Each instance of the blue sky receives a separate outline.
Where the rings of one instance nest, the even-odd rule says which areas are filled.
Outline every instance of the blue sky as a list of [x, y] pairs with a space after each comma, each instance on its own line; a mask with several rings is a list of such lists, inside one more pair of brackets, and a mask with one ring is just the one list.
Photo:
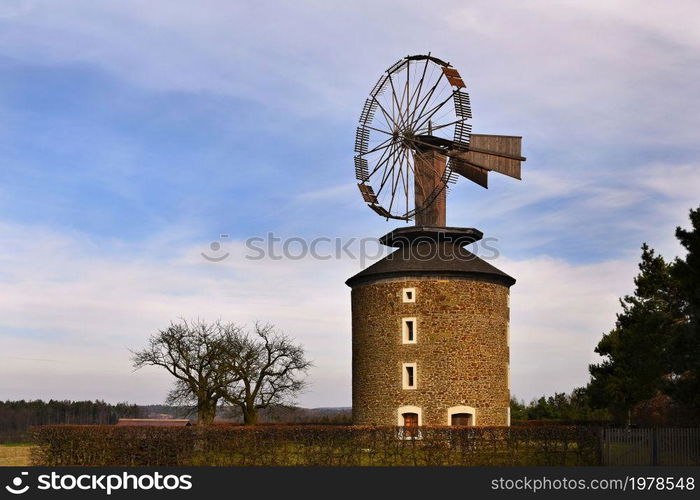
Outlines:
[[[379, 236], [395, 227], [366, 208], [355, 188], [352, 162], [354, 131], [364, 98], [382, 71], [402, 56], [430, 51], [457, 66], [467, 83], [474, 109], [474, 132], [523, 135], [525, 156], [523, 181], [493, 177], [489, 191], [461, 181], [448, 197], [448, 223], [476, 227], [498, 240], [499, 258], [495, 264], [519, 279], [512, 291], [512, 390], [524, 399], [584, 384], [594, 344], [613, 323], [619, 295], [630, 292], [641, 242], [646, 241], [669, 257], [679, 252], [672, 233], [699, 201], [700, 57], [700, 11], [695, 3], [679, 1], [660, 9], [647, 2], [434, 2], [427, 12], [424, 2], [173, 2], [7, 1], [0, 9], [0, 398], [103, 398], [113, 401], [160, 402], [170, 380], [154, 369], [131, 373], [128, 348], [138, 348], [149, 334], [178, 316], [251, 322], [256, 319], [272, 321], [305, 344], [315, 362], [310, 389], [299, 401], [308, 406], [350, 405], [349, 291], [342, 282], [361, 268], [354, 259], [247, 261], [244, 241], [253, 236], [357, 238]], [[231, 257], [215, 265], [200, 256], [220, 234]]]

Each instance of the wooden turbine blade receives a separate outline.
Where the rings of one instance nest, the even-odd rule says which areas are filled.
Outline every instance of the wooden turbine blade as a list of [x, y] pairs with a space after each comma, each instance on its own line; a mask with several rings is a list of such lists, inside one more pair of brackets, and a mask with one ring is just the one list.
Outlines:
[[456, 69], [449, 67], [442, 67], [442, 70], [451, 85], [455, 86], [459, 88], [464, 88], [466, 86], [458, 71]]
[[362, 195], [365, 202], [370, 203], [377, 203], [377, 198], [371, 186], [359, 182], [358, 187]]
[[375, 204], [371, 203], [373, 204], [368, 204], [369, 207], [382, 217], [401, 220], [408, 220], [408, 217], [397, 216], [393, 215], [380, 205]]

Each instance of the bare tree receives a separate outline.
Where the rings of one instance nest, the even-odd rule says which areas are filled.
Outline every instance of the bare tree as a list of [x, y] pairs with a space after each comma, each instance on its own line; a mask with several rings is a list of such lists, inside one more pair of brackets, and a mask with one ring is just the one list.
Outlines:
[[241, 334], [241, 328], [233, 324], [223, 324], [219, 321], [209, 324], [202, 321], [189, 322], [183, 319], [178, 323], [171, 323], [167, 329], [161, 330], [149, 338], [147, 347], [139, 351], [132, 351], [133, 366], [137, 369], [147, 366], [161, 366], [176, 378], [175, 386], [166, 399], [169, 404], [193, 406], [197, 413], [198, 424], [210, 424], [214, 419], [218, 403], [222, 398], [227, 387], [231, 382], [223, 366], [229, 351], [226, 340], [230, 338], [235, 338]]
[[241, 409], [245, 425], [256, 425], [258, 416], [258, 410], [274, 405], [288, 404], [293, 402], [293, 398], [305, 387], [304, 376], [312, 363], [306, 360], [303, 347], [293, 343], [289, 337], [277, 331], [272, 324], [255, 323], [255, 338], [242, 331], [229, 332], [227, 340], [226, 370], [229, 374], [229, 382], [223, 398], [227, 403], [237, 406]]
[[176, 378], [175, 385], [166, 398], [168, 404], [191, 406], [197, 412], [198, 424], [209, 424], [214, 420], [219, 402], [223, 401], [241, 408], [245, 425], [255, 425], [259, 409], [292, 402], [293, 397], [305, 387], [303, 378], [311, 363], [305, 359], [303, 347], [295, 344], [286, 336], [275, 329], [273, 325], [256, 323], [255, 330], [256, 337], [252, 337], [242, 328], [233, 323], [193, 321], [180, 320], [149, 338], [147, 347], [139, 351], [132, 351], [133, 366], [137, 369], [147, 366], [161, 366]]

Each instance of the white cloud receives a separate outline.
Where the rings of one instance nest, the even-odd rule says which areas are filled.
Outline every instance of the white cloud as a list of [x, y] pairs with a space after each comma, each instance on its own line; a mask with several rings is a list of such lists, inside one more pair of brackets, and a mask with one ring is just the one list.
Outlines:
[[458, 66], [472, 89], [477, 129], [502, 133], [520, 132], [539, 144], [555, 133], [585, 148], [592, 136], [615, 143], [620, 140], [671, 143], [692, 140], [698, 124], [698, 98], [693, 86], [698, 76], [698, 3], [682, 2], [660, 12], [656, 5], [633, 2], [434, 2], [427, 17], [423, 2], [356, 2], [234, 3], [216, 0], [194, 4], [179, 4], [164, 1], [90, 2], [77, 0], [58, 3], [37, 0], [5, 20], [0, 41], [0, 54], [38, 64], [95, 66], [128, 82], [151, 89], [217, 93], [260, 103], [282, 112], [342, 119], [359, 114], [362, 99], [382, 70], [407, 53], [433, 51]]
[[[214, 255], [206, 242], [192, 246], [187, 228], [169, 228], [145, 241], [129, 244], [119, 240], [99, 241], [77, 232], [58, 232], [49, 228], [0, 223], [0, 335], [2, 342], [0, 389], [6, 397], [100, 397], [141, 402], [161, 401], [171, 381], [156, 369], [131, 373], [128, 349], [141, 346], [147, 336], [177, 317], [233, 320], [249, 324], [258, 319], [273, 321], [306, 345], [316, 365], [311, 374], [312, 389], [300, 401], [309, 406], [350, 404], [350, 320], [349, 291], [343, 281], [362, 268], [359, 261], [346, 258], [339, 260], [247, 260], [243, 255], [254, 255], [239, 241], [225, 243], [222, 251], [232, 255], [220, 264], [207, 263], [199, 253]], [[526, 398], [583, 385], [587, 379], [587, 365], [594, 360], [593, 347], [614, 322], [619, 297], [631, 291], [641, 239], [613, 259], [576, 264], [541, 252], [533, 258], [502, 258], [495, 264], [519, 279], [512, 292], [512, 387], [515, 394]], [[562, 205], [555, 211], [542, 210], [533, 224], [552, 224], [554, 233], [596, 234], [588, 221], [629, 206], [639, 215], [620, 222], [640, 231], [649, 243], [670, 259], [679, 251], [673, 236], [674, 225], [687, 225], [687, 211], [694, 203], [700, 180], [694, 165], [655, 164], [637, 169], [626, 187], [603, 188], [593, 182], [573, 183], [581, 199], [572, 205]], [[547, 202], [573, 190], [562, 179], [541, 177], [521, 199], [513, 197], [503, 212], [489, 215], [494, 218], [506, 217], [533, 204]], [[318, 193], [309, 193], [301, 199], [333, 196], [344, 188], [333, 186]], [[508, 230], [509, 237], [532, 238], [529, 226]], [[507, 242], [502, 242], [501, 255], [515, 255]], [[596, 235], [598, 245], [611, 244], [606, 235]], [[319, 246], [323, 253], [332, 246]], [[648, 199], [656, 202], [645, 208]]]
[[559, 255], [565, 250], [582, 259], [617, 258], [637, 250], [644, 240], [665, 255], [674, 256], [681, 251], [673, 233], [676, 226], [687, 225], [689, 210], [698, 206], [698, 193], [700, 189], [700, 165], [696, 162], [681, 163], [653, 161], [629, 166], [624, 170], [595, 171], [555, 169], [539, 170], [536, 158], [525, 163], [522, 182], [490, 174], [499, 185], [487, 192], [467, 182], [459, 183], [448, 198], [448, 222], [467, 221], [484, 231], [485, 235], [499, 239], [504, 254], [517, 255], [521, 253]]
[[[161, 248], [157, 237], [153, 249], [144, 244], [133, 249], [122, 245], [123, 256], [101, 246], [110, 243], [88, 242], [86, 238], [57, 234], [45, 229], [3, 225], [1, 233], [3, 240], [0, 255], [3, 271], [0, 277], [0, 335], [2, 339], [2, 391], [5, 397], [26, 397], [31, 394], [47, 397], [72, 397], [92, 391], [95, 398], [107, 393], [120, 400], [151, 401], [158, 393], [161, 400], [170, 381], [151, 370], [130, 374], [128, 349], [142, 346], [147, 336], [177, 317], [232, 320], [249, 324], [258, 319], [275, 323], [306, 345], [316, 366], [311, 378], [314, 389], [301, 400], [311, 405], [322, 402], [329, 405], [348, 404], [350, 368], [349, 291], [343, 281], [358, 270], [358, 263], [330, 261], [250, 261], [242, 258], [247, 253], [240, 243], [226, 244], [223, 249], [233, 254], [220, 264], [208, 263], [199, 254], [203, 251], [211, 252], [206, 246]], [[115, 385], [105, 388], [100, 373], [111, 375]], [[78, 388], [67, 382], [80, 372], [84, 375]], [[38, 373], [51, 383], [33, 385]], [[126, 384], [120, 392], [118, 379]]]
[[[305, 345], [316, 364], [311, 373], [312, 388], [300, 401], [309, 406], [350, 405], [350, 314], [349, 291], [343, 281], [360, 269], [357, 260], [246, 260], [243, 255], [253, 255], [240, 242], [228, 243], [221, 249], [232, 254], [220, 264], [208, 263], [199, 255], [207, 245], [163, 248], [159, 245], [151, 250], [147, 243], [136, 248], [122, 247], [123, 255], [103, 251], [101, 244], [77, 235], [60, 235], [43, 229], [40, 245], [34, 237], [38, 228], [4, 225], [0, 256], [3, 272], [0, 278], [0, 335], [3, 347], [0, 366], [0, 391], [7, 397], [101, 398], [155, 403], [163, 399], [171, 380], [155, 368], [131, 373], [128, 349], [142, 346], [147, 336], [177, 317], [232, 320], [249, 324], [257, 319], [273, 321]], [[524, 398], [585, 383], [592, 350], [600, 335], [611, 327], [617, 307], [617, 297], [630, 291], [637, 255], [625, 259], [579, 266], [546, 256], [524, 260], [499, 260], [495, 264], [519, 279], [512, 291], [512, 318], [511, 335], [513, 392]]]
[[588, 382], [588, 364], [599, 360], [593, 350], [603, 334], [612, 329], [619, 306], [618, 298], [633, 291], [632, 279], [636, 272], [637, 255], [630, 255], [625, 259], [582, 265], [573, 265], [560, 259], [543, 257], [519, 261], [502, 260], [499, 264], [501, 268], [517, 278], [517, 283], [511, 290], [511, 390], [516, 396], [527, 399], [544, 394], [567, 391]]
[[[521, 133], [533, 153], [525, 166], [525, 185], [462, 198], [467, 188], [459, 185], [450, 202], [452, 220], [477, 225], [491, 234], [516, 240], [542, 256], [497, 263], [519, 279], [513, 291], [513, 389], [518, 396], [528, 397], [583, 384], [596, 340], [612, 325], [618, 296], [630, 290], [638, 246], [644, 238], [670, 258], [676, 250], [672, 227], [684, 224], [700, 190], [700, 169], [690, 162], [648, 160], [619, 172], [618, 150], [645, 152], [652, 146], [669, 153], [696, 147], [700, 113], [697, 89], [700, 8], [696, 2], [677, 2], [666, 8], [640, 2], [438, 2], [427, 17], [425, 3], [353, 2], [236, 3], [217, 1], [183, 4], [162, 1], [142, 2], [42, 1], [9, 3], [0, 7], [0, 55], [32, 65], [95, 67], [128, 83], [151, 90], [219, 94], [268, 106], [282, 118], [288, 113], [326, 118], [313, 133], [323, 135], [325, 122], [354, 122], [365, 94], [381, 71], [405, 53], [431, 51], [451, 60], [467, 79], [474, 103], [476, 132]], [[317, 364], [312, 373], [312, 391], [301, 400], [306, 405], [350, 404], [350, 341], [349, 292], [343, 281], [359, 269], [356, 261], [249, 261], [231, 258], [220, 264], [206, 263], [198, 254], [206, 249], [183, 244], [187, 231], [175, 227], [137, 245], [93, 240], [86, 235], [11, 224], [0, 226], [0, 391], [7, 397], [101, 397], [153, 403], [163, 397], [170, 381], [157, 371], [130, 372], [127, 348], [140, 346], [148, 335], [178, 316], [231, 319], [249, 323], [257, 318], [274, 321], [305, 344]], [[599, 246], [624, 234], [635, 251], [619, 250], [614, 259], [579, 265], [546, 255], [547, 242], [566, 240], [575, 245], [590, 237]], [[332, 183], [328, 188], [304, 193], [293, 202], [298, 204], [342, 197], [347, 189]], [[540, 151], [556, 151], [561, 165], [551, 165]], [[240, 258], [240, 241], [229, 246]]]

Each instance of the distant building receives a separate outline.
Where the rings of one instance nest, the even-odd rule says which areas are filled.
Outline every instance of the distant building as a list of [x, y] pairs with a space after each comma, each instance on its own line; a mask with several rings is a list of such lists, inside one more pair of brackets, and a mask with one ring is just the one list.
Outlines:
[[188, 426], [192, 425], [190, 421], [186, 419], [160, 418], [120, 418], [116, 424], [118, 426], [154, 426], [169, 427]]
[[149, 413], [147, 416], [148, 419], [173, 419], [174, 417], [173, 415], [165, 413]]

